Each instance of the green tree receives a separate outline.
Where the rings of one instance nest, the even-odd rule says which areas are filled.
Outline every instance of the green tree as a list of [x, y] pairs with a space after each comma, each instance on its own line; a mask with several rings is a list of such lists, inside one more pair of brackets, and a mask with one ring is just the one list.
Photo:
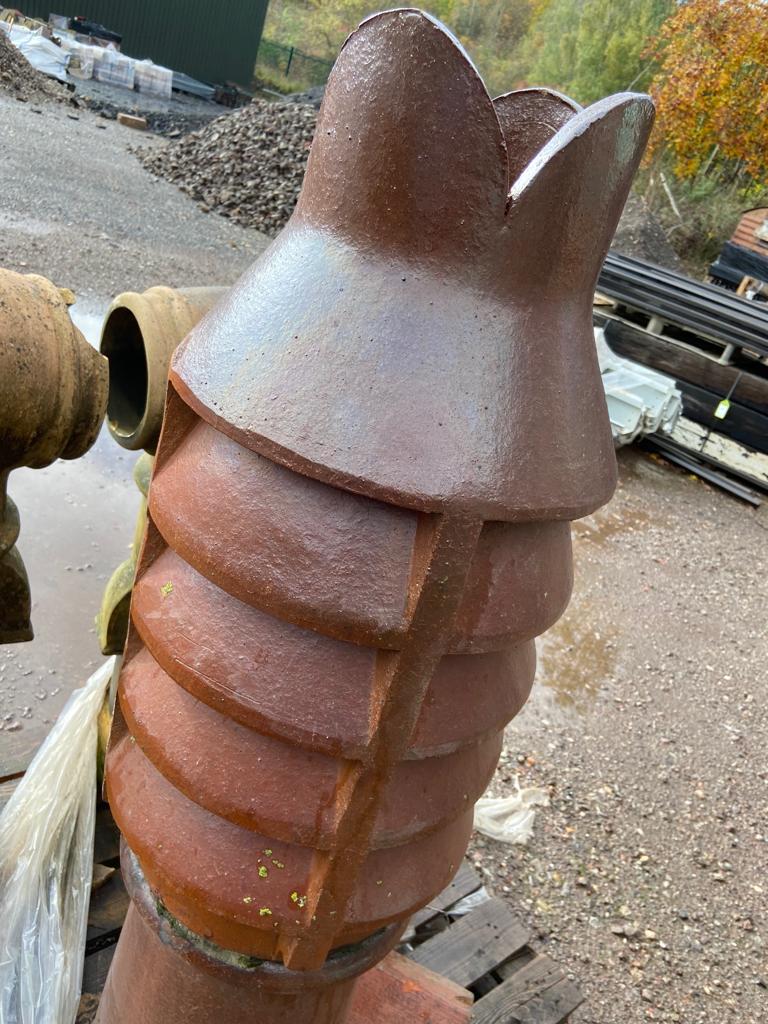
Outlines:
[[[498, 92], [507, 91], [520, 81], [521, 73], [517, 59], [517, 49], [530, 21], [530, 13], [537, 0], [432, 0], [426, 9], [451, 29], [466, 48], [493, 91]], [[325, 59], [334, 60], [347, 36], [363, 18], [382, 8], [371, 0], [271, 0], [265, 27], [265, 38]]]
[[[335, 59], [345, 39], [366, 16], [383, 8], [373, 0], [271, 0], [268, 10], [264, 33], [267, 38], [290, 46], [295, 46], [312, 55], [331, 60]], [[436, 0], [430, 6], [430, 13], [441, 20], [450, 23], [455, 0]]]
[[580, 102], [590, 103], [608, 94], [629, 89], [644, 89], [650, 81], [655, 65], [646, 53], [649, 41], [655, 38], [661, 25], [673, 9], [673, 0], [550, 0], [539, 4], [520, 49], [519, 59], [529, 85], [540, 84], [559, 88]]
[[455, 0], [451, 14], [450, 24], [483, 75], [490, 90], [495, 93], [507, 92], [522, 82], [522, 71], [519, 60], [519, 47], [531, 20], [532, 5], [531, 0]]
[[[646, 88], [655, 67], [653, 59], [643, 54], [675, 4], [673, 0], [432, 0], [427, 9], [458, 36], [494, 93], [503, 92], [524, 84], [539, 84], [557, 87], [585, 103], [629, 87]], [[332, 61], [347, 36], [365, 16], [379, 8], [370, 0], [271, 0], [264, 37]]]

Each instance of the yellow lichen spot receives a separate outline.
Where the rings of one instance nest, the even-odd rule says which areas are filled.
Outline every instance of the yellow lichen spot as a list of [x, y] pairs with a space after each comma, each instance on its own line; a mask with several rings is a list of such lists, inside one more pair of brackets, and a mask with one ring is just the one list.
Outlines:
[[297, 892], [295, 891], [294, 891], [290, 893], [290, 897], [291, 901], [295, 903], [298, 902], [299, 897]]
[[273, 859], [272, 862], [278, 869], [284, 869], [285, 865], [284, 863], [276, 859]]
[[272, 849], [265, 849], [263, 852], [265, 856], [270, 857], [271, 857], [272, 853]]
[[260, 878], [264, 878], [268, 877], [268, 869], [263, 865], [258, 868], [258, 874]]
[[254, 899], [252, 896], [246, 896], [244, 897], [243, 898], [243, 903], [248, 904], [252, 903]]
[[161, 594], [164, 598], [171, 594], [174, 588], [172, 581], [169, 580], [160, 587]]
[[266, 907], [261, 907], [259, 911], [259, 915], [263, 917], [272, 916], [272, 912], [270, 908]]

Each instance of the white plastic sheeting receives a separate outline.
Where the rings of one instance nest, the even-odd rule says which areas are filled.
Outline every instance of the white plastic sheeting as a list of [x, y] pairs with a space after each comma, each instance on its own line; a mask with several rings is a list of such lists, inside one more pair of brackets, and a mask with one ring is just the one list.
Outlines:
[[89, 48], [94, 62], [93, 71], [93, 79], [111, 85], [131, 90], [135, 87], [135, 61], [116, 50], [109, 47], [93, 46]]
[[139, 92], [161, 98], [170, 99], [172, 94], [173, 80], [173, 74], [172, 70], [156, 64], [149, 60], [137, 61], [135, 63], [135, 89]]
[[112, 46], [89, 45], [76, 40], [73, 34], [62, 32], [60, 36], [60, 46], [45, 38], [41, 33], [19, 25], [10, 25], [2, 21], [3, 29], [13, 43], [26, 58], [33, 67], [45, 74], [66, 82], [68, 66], [73, 56], [79, 57], [79, 66], [72, 76], [81, 79], [93, 78], [101, 82], [165, 99], [170, 99], [172, 94], [173, 70], [155, 64], [150, 60], [137, 60], [120, 52]]
[[66, 81], [66, 67], [69, 59], [68, 54], [50, 40], [44, 37], [40, 31], [35, 31], [19, 25], [12, 25], [8, 34], [11, 41], [24, 56], [33, 67], [45, 74], [57, 78], [62, 81]]
[[69, 73], [81, 80], [92, 79], [95, 62], [92, 51], [94, 47], [79, 42], [64, 33], [60, 38], [62, 50], [66, 52], [69, 58], [78, 58], [74, 62], [70, 59], [68, 63]]
[[595, 340], [614, 441], [617, 447], [631, 443], [639, 437], [652, 433], [671, 434], [680, 416], [682, 409], [682, 397], [673, 379], [615, 354], [606, 341], [602, 328], [595, 328]]
[[521, 788], [517, 777], [515, 777], [516, 792], [502, 797], [483, 796], [475, 805], [474, 828], [490, 838], [504, 842], [524, 845], [531, 838], [535, 817], [535, 806], [549, 806], [549, 796], [545, 790], [535, 787]]
[[115, 658], [108, 659], [81, 688], [74, 691], [0, 816], [0, 1024], [73, 1024], [79, 1000], [93, 864], [97, 757], [97, 718], [113, 673]]

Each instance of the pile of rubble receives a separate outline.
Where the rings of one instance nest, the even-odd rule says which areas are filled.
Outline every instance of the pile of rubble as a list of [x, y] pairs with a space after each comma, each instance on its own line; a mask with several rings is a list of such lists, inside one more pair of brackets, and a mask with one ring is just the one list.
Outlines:
[[120, 112], [145, 119], [148, 132], [173, 138], [178, 138], [191, 132], [200, 130], [208, 126], [213, 119], [220, 116], [220, 109], [211, 104], [213, 113], [194, 113], [172, 109], [148, 109], [143, 106], [125, 103], [119, 104], [88, 95], [81, 97], [86, 106], [105, 120], [116, 120]]
[[175, 183], [197, 201], [205, 211], [211, 210], [271, 235], [276, 234], [289, 218], [298, 197], [316, 122], [317, 111], [311, 106], [286, 102], [269, 102], [255, 99], [250, 105], [213, 121], [206, 127], [160, 149], [139, 150], [138, 155], [149, 171]]
[[20, 101], [40, 102], [48, 99], [69, 100], [70, 94], [66, 87], [36, 70], [10, 41], [4, 31], [0, 29], [0, 92], [8, 93]]

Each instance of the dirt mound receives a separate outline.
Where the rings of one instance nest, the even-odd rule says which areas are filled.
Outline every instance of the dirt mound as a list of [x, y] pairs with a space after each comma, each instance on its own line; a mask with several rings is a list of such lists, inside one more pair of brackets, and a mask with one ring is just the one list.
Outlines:
[[0, 30], [0, 91], [7, 93], [19, 100], [38, 102], [46, 100], [70, 100], [70, 94], [66, 87], [43, 74], [34, 68], [7, 37], [4, 31]]
[[672, 247], [660, 222], [648, 208], [643, 199], [635, 193], [631, 193], [626, 204], [611, 247], [614, 251], [647, 261], [656, 265], [683, 272], [683, 268], [680, 260]]
[[198, 202], [204, 210], [212, 210], [239, 223], [273, 235], [287, 222], [297, 200], [316, 123], [317, 111], [311, 106], [285, 102], [254, 100], [250, 105], [213, 121], [206, 127], [190, 134], [162, 149], [139, 150], [137, 154], [149, 171], [176, 184]]

